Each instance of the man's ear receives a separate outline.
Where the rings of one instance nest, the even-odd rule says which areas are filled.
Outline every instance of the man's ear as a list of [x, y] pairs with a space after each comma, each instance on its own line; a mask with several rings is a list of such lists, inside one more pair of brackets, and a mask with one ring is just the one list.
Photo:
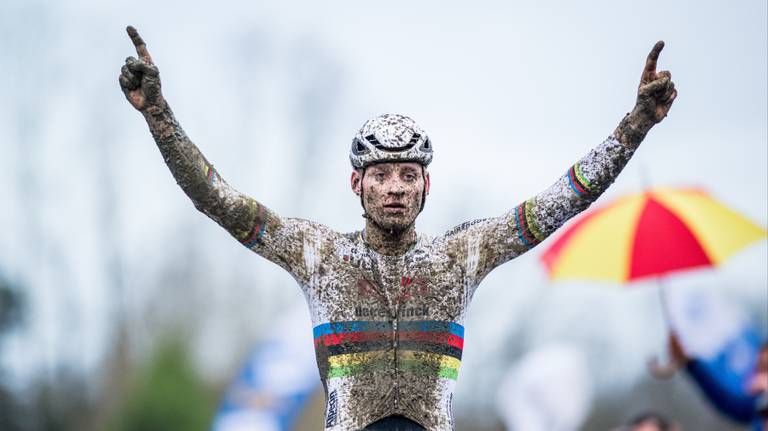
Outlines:
[[358, 170], [353, 170], [350, 179], [350, 184], [353, 192], [359, 196], [361, 192], [362, 182], [362, 173]]
[[426, 195], [428, 195], [430, 190], [430, 174], [425, 169], [424, 173], [424, 177], [425, 185], [424, 190]]

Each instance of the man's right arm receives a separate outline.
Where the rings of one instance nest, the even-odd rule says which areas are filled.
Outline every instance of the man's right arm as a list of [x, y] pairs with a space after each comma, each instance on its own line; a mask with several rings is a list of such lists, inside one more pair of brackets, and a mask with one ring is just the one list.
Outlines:
[[275, 224], [280, 218], [253, 199], [237, 191], [224, 181], [213, 166], [187, 136], [175, 118], [167, 102], [163, 99], [158, 104], [149, 106], [142, 111], [154, 139], [165, 161], [176, 181], [198, 210], [217, 222], [239, 241], [249, 246], [263, 236], [268, 220]]
[[169, 105], [161, 94], [159, 73], [150, 56], [143, 41], [134, 28], [129, 27], [128, 32], [137, 50], [139, 58], [129, 57], [122, 69], [119, 81], [127, 99], [144, 117], [163, 157], [177, 183], [192, 201], [196, 208], [225, 228], [229, 233], [248, 248], [274, 262], [295, 275], [302, 274], [302, 234], [314, 225], [304, 220], [284, 219], [252, 198], [239, 192], [227, 184], [201, 152], [187, 136], [174, 116]]

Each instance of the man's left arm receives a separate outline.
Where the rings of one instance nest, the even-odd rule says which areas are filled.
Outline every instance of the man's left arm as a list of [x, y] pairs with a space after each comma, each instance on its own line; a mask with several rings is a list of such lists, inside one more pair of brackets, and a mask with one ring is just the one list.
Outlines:
[[554, 184], [542, 192], [522, 203], [501, 217], [484, 220], [467, 229], [467, 250], [477, 249], [478, 257], [471, 269], [474, 274], [467, 274], [476, 284], [495, 267], [529, 250], [549, 236], [569, 219], [584, 210], [610, 186], [627, 163], [649, 130], [666, 116], [677, 94], [669, 71], [656, 72], [656, 61], [665, 43], [659, 41], [648, 56], [641, 78], [635, 108], [622, 119], [613, 134], [576, 163]]

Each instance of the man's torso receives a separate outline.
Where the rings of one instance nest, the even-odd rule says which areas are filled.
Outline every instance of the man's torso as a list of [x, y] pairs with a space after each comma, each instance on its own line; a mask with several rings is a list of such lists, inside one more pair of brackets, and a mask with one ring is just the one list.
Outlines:
[[472, 260], [472, 250], [446, 238], [421, 237], [409, 251], [400, 256], [381, 255], [366, 245], [358, 233], [333, 238], [304, 236], [303, 256], [307, 277], [301, 283], [311, 311], [318, 368], [326, 389], [327, 399], [325, 427], [334, 430], [359, 429], [385, 416], [402, 415], [432, 429], [452, 429], [451, 402], [462, 354], [464, 334], [463, 322], [473, 286], [467, 274], [467, 262]]

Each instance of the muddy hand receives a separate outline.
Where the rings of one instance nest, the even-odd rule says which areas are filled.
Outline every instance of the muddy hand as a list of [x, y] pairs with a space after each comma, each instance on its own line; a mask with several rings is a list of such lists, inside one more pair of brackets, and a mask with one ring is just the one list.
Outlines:
[[677, 91], [674, 84], [671, 79], [671, 73], [667, 71], [656, 72], [656, 68], [659, 55], [664, 46], [664, 41], [658, 41], [649, 54], [642, 74], [639, 86], [635, 110], [639, 113], [641, 113], [654, 123], [658, 123], [666, 117], [677, 95]]
[[119, 81], [121, 87], [127, 99], [133, 107], [140, 111], [144, 111], [147, 107], [159, 104], [162, 99], [160, 82], [158, 69], [154, 64], [143, 40], [134, 27], [128, 26], [126, 30], [136, 49], [138, 59], [132, 56], [127, 58], [121, 70]]

